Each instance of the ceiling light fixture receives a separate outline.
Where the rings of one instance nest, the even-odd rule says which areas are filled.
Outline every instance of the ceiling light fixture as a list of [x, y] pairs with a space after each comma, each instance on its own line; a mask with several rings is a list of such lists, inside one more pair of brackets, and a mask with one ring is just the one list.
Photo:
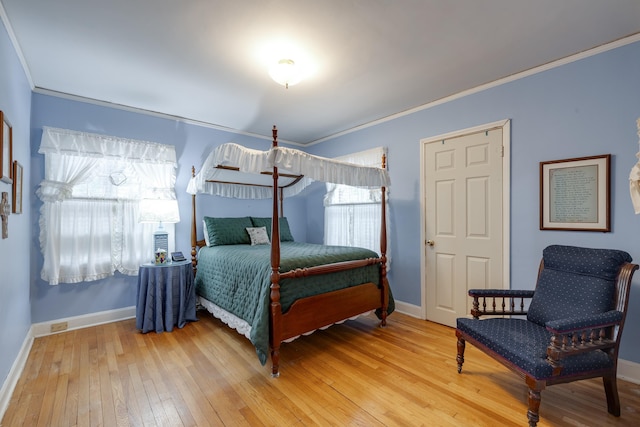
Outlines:
[[269, 69], [269, 73], [273, 80], [287, 88], [300, 82], [301, 79], [299, 71], [295, 63], [292, 59], [281, 59]]

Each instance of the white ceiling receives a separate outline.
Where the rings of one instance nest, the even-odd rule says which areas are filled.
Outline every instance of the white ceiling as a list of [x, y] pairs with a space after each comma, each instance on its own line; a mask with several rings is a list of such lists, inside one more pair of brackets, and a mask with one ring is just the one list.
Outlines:
[[[245, 133], [269, 136], [273, 123], [279, 126], [281, 140], [305, 144], [387, 117], [640, 32], [640, 0], [97, 0], [0, 0], [36, 90], [45, 93], [52, 91], [175, 116]], [[268, 63], [288, 56], [309, 69], [307, 79], [287, 90], [268, 77]], [[276, 53], [283, 45], [289, 53]]]

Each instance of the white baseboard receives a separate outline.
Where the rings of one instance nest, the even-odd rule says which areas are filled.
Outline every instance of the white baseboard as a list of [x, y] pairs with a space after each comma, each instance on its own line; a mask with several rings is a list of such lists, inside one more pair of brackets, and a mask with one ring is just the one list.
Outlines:
[[67, 329], [55, 333], [65, 332], [71, 330], [84, 328], [117, 321], [128, 319], [135, 317], [136, 306], [122, 308], [73, 317], [58, 319], [50, 321], [33, 324], [31, 329], [33, 337], [39, 337], [53, 334], [51, 333], [51, 325], [63, 322], [67, 322]]
[[416, 318], [423, 319], [421, 307], [411, 304], [396, 300], [395, 301], [395, 309], [399, 312]]
[[11, 368], [5, 381], [0, 389], [0, 421], [3, 418], [11, 398], [16, 385], [23, 371], [34, 340], [30, 330], [27, 334], [19, 352]]
[[620, 379], [631, 382], [635, 384], [640, 384], [640, 363], [629, 361], [623, 359], [619, 359], [618, 362], [617, 377]]

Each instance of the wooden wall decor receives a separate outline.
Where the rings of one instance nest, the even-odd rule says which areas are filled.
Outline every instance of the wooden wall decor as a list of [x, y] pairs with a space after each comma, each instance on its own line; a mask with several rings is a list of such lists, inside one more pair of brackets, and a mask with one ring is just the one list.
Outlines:
[[5, 114], [0, 110], [0, 181], [10, 184], [12, 184], [12, 164], [13, 160], [12, 155], [12, 128]]

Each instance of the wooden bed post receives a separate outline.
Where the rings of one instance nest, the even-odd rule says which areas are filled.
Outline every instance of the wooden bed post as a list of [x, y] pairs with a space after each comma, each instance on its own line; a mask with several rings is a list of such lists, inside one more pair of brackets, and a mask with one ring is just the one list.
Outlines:
[[[386, 207], [386, 187], [382, 186], [381, 189], [381, 219], [380, 242], [380, 249], [382, 262], [380, 276], [381, 274], [381, 287], [382, 285], [381, 294], [381, 326], [386, 326], [386, 320], [388, 307], [389, 291], [389, 286], [387, 276], [387, 269], [386, 265], [387, 261], [386, 255], [387, 247]], [[386, 155], [383, 153], [382, 160], [382, 169], [386, 169]]]
[[[197, 261], [196, 257], [197, 253], [197, 238], [196, 215], [196, 196], [194, 193], [192, 196], [192, 220], [191, 239], [191, 243], [192, 249], [191, 247], [192, 266], [194, 277], [197, 269]], [[192, 178], [195, 177], [195, 168], [196, 167], [192, 166]]]
[[[279, 270], [280, 262], [280, 239], [279, 226], [278, 203], [278, 168], [273, 166], [273, 184], [271, 229], [272, 231], [271, 247], [270, 306], [270, 342], [271, 350], [272, 370], [271, 377], [279, 377], [279, 353], [282, 337], [282, 313], [280, 301], [280, 274]], [[273, 136], [273, 143], [272, 148], [277, 147], [277, 129], [274, 124], [272, 132]]]
[[280, 188], [279, 191], [280, 206], [279, 217], [283, 217], [284, 215], [284, 188]]

